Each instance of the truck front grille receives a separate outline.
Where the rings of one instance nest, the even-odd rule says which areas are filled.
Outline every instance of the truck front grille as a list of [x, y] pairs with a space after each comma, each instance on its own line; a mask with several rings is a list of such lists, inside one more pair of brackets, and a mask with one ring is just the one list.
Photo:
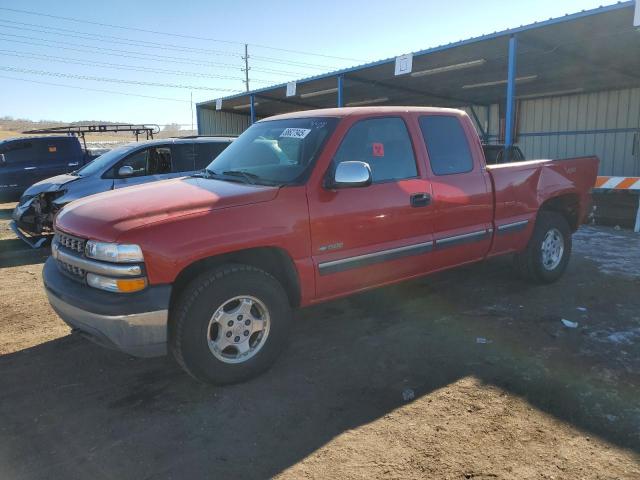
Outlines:
[[57, 259], [56, 262], [60, 269], [74, 278], [78, 280], [84, 280], [86, 273], [86, 271], [82, 269], [72, 265], [66, 263]]
[[[86, 241], [87, 240], [57, 231], [56, 230], [53, 242], [55, 243], [57, 247], [84, 258], [84, 250]], [[56, 258], [56, 262], [60, 270], [72, 279], [83, 282], [85, 281], [86, 271], [74, 265], [69, 264], [61, 260], [60, 258]]]
[[54, 239], [59, 245], [78, 253], [84, 256], [84, 251], [86, 240], [81, 238], [76, 237], [66, 234], [60, 232], [56, 232]]

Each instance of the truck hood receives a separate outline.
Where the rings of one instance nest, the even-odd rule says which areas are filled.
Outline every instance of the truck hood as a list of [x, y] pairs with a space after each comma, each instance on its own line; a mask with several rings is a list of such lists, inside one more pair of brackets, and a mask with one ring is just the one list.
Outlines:
[[59, 190], [64, 185], [81, 178], [77, 176], [66, 174], [63, 174], [42, 180], [34, 184], [25, 191], [23, 195], [33, 196], [45, 192], [51, 192]]
[[183, 177], [110, 191], [83, 198], [72, 202], [61, 210], [56, 219], [56, 227], [68, 233], [85, 238], [93, 238], [105, 241], [116, 241], [122, 233], [151, 223], [168, 222], [175, 218], [207, 211], [268, 201], [274, 199], [279, 187], [252, 185], [218, 180], [190, 177]]

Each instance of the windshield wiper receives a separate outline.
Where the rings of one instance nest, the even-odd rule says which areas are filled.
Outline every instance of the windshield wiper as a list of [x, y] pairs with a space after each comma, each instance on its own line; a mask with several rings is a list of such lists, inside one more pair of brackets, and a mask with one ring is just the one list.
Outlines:
[[260, 180], [260, 176], [245, 171], [237, 170], [229, 170], [224, 172], [221, 174], [228, 176], [241, 177], [245, 179], [247, 183], [252, 184], [256, 184], [256, 180]]
[[206, 169], [202, 173], [203, 178], [210, 178], [231, 181], [246, 183], [253, 185], [260, 184], [258, 185], [282, 186], [281, 183], [265, 179], [249, 172], [238, 170], [233, 170], [225, 171], [221, 173]]
[[203, 174], [204, 178], [211, 179], [216, 179], [237, 182], [244, 183], [255, 184], [255, 181], [250, 176], [250, 174], [242, 174], [242, 172], [231, 171], [233, 173], [226, 172], [220, 173], [212, 170], [206, 169]]

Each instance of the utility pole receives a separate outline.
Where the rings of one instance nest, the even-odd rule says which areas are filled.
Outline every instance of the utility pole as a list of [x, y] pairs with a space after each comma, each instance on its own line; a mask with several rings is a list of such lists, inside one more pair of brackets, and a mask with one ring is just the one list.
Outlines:
[[190, 91], [190, 98], [191, 116], [191, 129], [193, 132], [194, 128], [194, 124], [193, 105], [193, 93], [194, 92]]
[[248, 44], [245, 44], [244, 47], [245, 55], [241, 58], [243, 59], [245, 63], [245, 68], [241, 70], [245, 72], [245, 78], [244, 82], [246, 86], [246, 89], [247, 93], [250, 89], [249, 84], [249, 66], [248, 59], [249, 61], [248, 48]]

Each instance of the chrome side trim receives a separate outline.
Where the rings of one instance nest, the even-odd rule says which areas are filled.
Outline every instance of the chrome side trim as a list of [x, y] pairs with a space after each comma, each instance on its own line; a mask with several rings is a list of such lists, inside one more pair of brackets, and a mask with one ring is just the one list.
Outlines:
[[503, 234], [516, 232], [525, 229], [530, 220], [524, 220], [522, 221], [514, 222], [506, 224], [500, 225], [497, 228], [498, 234]]
[[464, 234], [436, 239], [435, 244], [435, 248], [443, 248], [457, 245], [461, 244], [476, 241], [485, 238], [493, 232], [493, 229], [489, 228], [481, 231], [472, 232]]
[[52, 255], [55, 259], [81, 269], [88, 272], [109, 276], [121, 277], [132, 276], [139, 276], [143, 273], [140, 265], [119, 265], [91, 260], [67, 253], [60, 249], [57, 243], [52, 243]]
[[397, 259], [409, 256], [418, 255], [431, 251], [433, 247], [433, 241], [416, 244], [396, 248], [332, 261], [319, 264], [319, 271], [320, 275], [335, 273], [355, 268], [359, 268], [383, 262]]

